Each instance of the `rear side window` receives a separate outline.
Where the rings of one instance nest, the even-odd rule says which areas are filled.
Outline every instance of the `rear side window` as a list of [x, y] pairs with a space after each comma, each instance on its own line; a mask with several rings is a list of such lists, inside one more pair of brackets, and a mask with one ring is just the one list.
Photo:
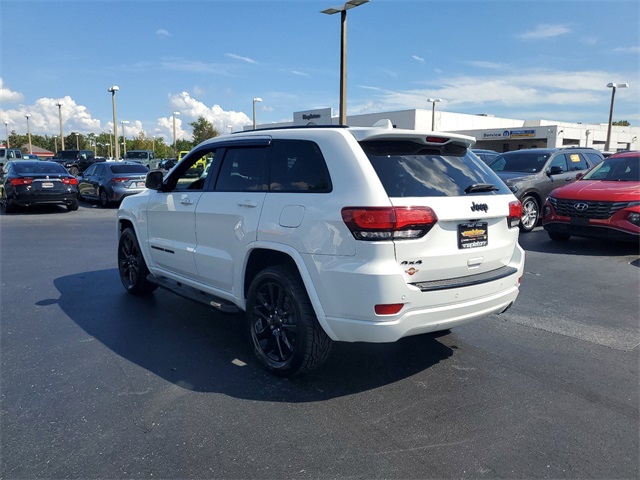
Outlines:
[[587, 169], [589, 167], [585, 159], [581, 154], [577, 153], [569, 153], [565, 155], [567, 159], [568, 171], [578, 171]]
[[268, 150], [270, 170], [270, 191], [327, 193], [332, 190], [329, 174], [321, 150], [314, 142], [302, 140], [274, 140]]
[[[360, 143], [372, 164], [389, 197], [457, 196], [499, 194], [510, 194], [509, 190], [493, 171], [470, 155], [463, 147], [457, 152], [442, 154], [436, 149], [431, 149], [417, 143], [406, 141], [371, 141]], [[466, 193], [471, 185], [490, 184], [496, 189], [487, 189], [473, 193]]]

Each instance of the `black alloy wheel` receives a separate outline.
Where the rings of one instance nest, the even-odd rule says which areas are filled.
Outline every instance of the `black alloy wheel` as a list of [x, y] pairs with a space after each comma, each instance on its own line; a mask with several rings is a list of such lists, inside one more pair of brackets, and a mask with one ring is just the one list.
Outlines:
[[294, 376], [311, 370], [320, 366], [328, 357], [332, 342], [318, 323], [316, 316], [305, 289], [297, 272], [284, 266], [273, 266], [265, 269], [256, 276], [251, 285], [247, 299], [247, 318], [256, 356], [272, 372], [281, 376]]
[[75, 177], [77, 177], [79, 173], [79, 171], [77, 167], [73, 166], [68, 169], [69, 173]]
[[130, 228], [126, 228], [122, 233], [119, 240], [118, 251], [118, 268], [121, 281], [126, 291], [132, 294], [148, 294], [154, 291], [158, 286], [148, 281], [147, 277], [149, 272], [143, 257], [136, 237], [134, 231]]

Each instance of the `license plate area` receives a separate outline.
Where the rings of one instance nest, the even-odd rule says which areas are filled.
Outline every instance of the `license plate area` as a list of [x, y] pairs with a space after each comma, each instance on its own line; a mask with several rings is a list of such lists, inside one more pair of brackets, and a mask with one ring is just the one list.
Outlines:
[[589, 220], [588, 218], [580, 217], [570, 217], [570, 224], [573, 225], [584, 226], [588, 226], [589, 224]]
[[55, 185], [51, 182], [42, 182], [41, 185], [42, 188], [53, 188], [54, 186]]
[[470, 222], [466, 223], [458, 224], [458, 249], [465, 249], [481, 247], [488, 245], [488, 222]]

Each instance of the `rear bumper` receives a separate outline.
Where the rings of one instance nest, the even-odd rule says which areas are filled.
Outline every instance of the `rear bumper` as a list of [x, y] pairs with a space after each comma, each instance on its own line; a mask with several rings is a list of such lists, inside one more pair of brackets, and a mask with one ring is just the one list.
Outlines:
[[[427, 289], [421, 284], [408, 284], [401, 274], [394, 273], [394, 265], [388, 264], [367, 273], [357, 268], [350, 271], [324, 271], [320, 276], [321, 282], [332, 287], [323, 289], [326, 293], [319, 303], [324, 307], [324, 315], [318, 315], [318, 319], [328, 336], [336, 341], [381, 343], [394, 342], [404, 337], [453, 328], [491, 314], [503, 312], [515, 301], [519, 293], [520, 280], [523, 274], [525, 253], [519, 245], [505, 269], [510, 274], [493, 276], [488, 275], [486, 281], [482, 281], [481, 275], [474, 276], [476, 281], [465, 284], [453, 279], [443, 288]], [[402, 308], [396, 315], [379, 315], [375, 313], [375, 304], [401, 304]]]
[[51, 194], [23, 194], [8, 196], [7, 200], [10, 205], [23, 206], [29, 206], [39, 204], [63, 204], [67, 205], [78, 202], [78, 198], [77, 193], [53, 193]]

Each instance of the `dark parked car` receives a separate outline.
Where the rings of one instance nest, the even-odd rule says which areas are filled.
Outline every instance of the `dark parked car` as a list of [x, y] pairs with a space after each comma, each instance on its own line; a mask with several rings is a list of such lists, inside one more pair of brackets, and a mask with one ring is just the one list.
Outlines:
[[493, 151], [495, 150], [481, 149], [472, 149], [472, 152], [482, 160], [486, 163], [488, 163], [492, 160], [499, 155], [499, 152]]
[[72, 175], [76, 176], [80, 173], [84, 172], [91, 165], [98, 161], [95, 156], [93, 150], [61, 150], [57, 152], [51, 160], [60, 164], [66, 168]]
[[640, 238], [640, 151], [615, 153], [604, 160], [576, 182], [552, 191], [544, 206], [542, 223], [550, 238], [557, 241], [566, 241], [572, 236], [594, 238], [600, 238], [638, 242]]
[[502, 153], [488, 163], [489, 167], [495, 171], [521, 202], [523, 207], [523, 213], [520, 224], [520, 229], [524, 232], [528, 232], [534, 229], [538, 223], [542, 206], [549, 193], [555, 188], [575, 181], [578, 173], [585, 172], [603, 159], [602, 153], [594, 149], [570, 147], [566, 148], [544, 149], [526, 149]]
[[27, 160], [9, 161], [2, 169], [0, 173], [0, 207], [4, 213], [10, 213], [15, 210], [16, 206], [29, 206], [39, 204], [64, 204], [70, 212], [78, 209], [78, 198], [77, 179], [66, 171], [64, 167], [54, 162]]
[[162, 170], [169, 170], [173, 168], [177, 163], [177, 159], [173, 158], [167, 158], [162, 160], [161, 160], [159, 164], [158, 163], [158, 168]]
[[118, 204], [124, 197], [138, 193], [145, 189], [145, 178], [149, 170], [146, 166], [133, 162], [100, 162], [93, 165], [77, 178], [80, 199], [98, 200], [101, 206], [106, 207], [112, 204]]

